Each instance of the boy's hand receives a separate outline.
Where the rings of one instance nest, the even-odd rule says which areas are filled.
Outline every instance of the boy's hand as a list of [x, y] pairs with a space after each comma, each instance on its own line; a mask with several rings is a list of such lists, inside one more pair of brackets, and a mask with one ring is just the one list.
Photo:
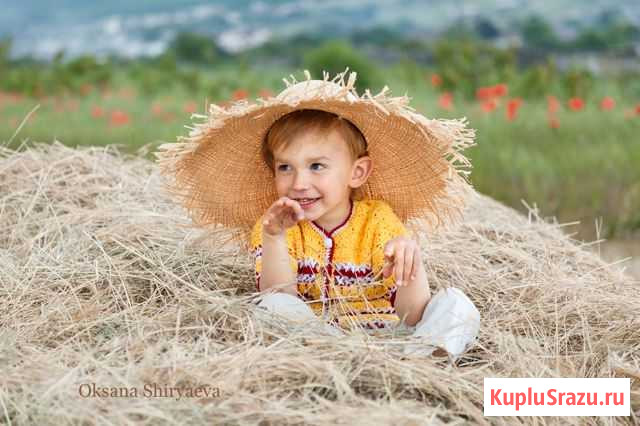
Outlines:
[[264, 216], [263, 223], [263, 229], [265, 233], [273, 236], [282, 235], [289, 228], [295, 225], [300, 220], [304, 219], [304, 211], [298, 202], [287, 197], [281, 197], [268, 208]]
[[385, 260], [385, 265], [382, 270], [384, 279], [390, 276], [392, 272], [395, 274], [395, 281], [398, 286], [404, 286], [408, 285], [415, 280], [421, 260], [421, 253], [418, 244], [413, 240], [405, 236], [399, 236], [388, 241], [385, 246], [383, 251]]

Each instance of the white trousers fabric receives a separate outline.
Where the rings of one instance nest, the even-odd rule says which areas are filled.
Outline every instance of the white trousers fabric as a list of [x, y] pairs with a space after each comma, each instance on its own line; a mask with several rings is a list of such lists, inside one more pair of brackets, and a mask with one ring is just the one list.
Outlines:
[[[312, 309], [299, 298], [290, 294], [281, 292], [263, 294], [258, 306], [272, 312], [280, 314], [296, 322], [322, 322], [318, 316], [314, 313]], [[329, 333], [336, 336], [345, 336], [344, 331], [328, 323], [323, 323], [325, 330]]]
[[[412, 335], [418, 341], [405, 346], [404, 350], [405, 354], [428, 356], [439, 347], [447, 351], [450, 356], [456, 358], [473, 344], [478, 335], [480, 323], [480, 314], [473, 302], [461, 291], [456, 288], [447, 288], [439, 291], [432, 297], [424, 310], [421, 320], [414, 326], [407, 326], [403, 322], [398, 327], [413, 331]], [[289, 294], [280, 292], [264, 294], [258, 306], [280, 314], [295, 321], [320, 320], [309, 307], [299, 298]], [[344, 331], [326, 323], [324, 328], [330, 333], [337, 336], [345, 335]]]

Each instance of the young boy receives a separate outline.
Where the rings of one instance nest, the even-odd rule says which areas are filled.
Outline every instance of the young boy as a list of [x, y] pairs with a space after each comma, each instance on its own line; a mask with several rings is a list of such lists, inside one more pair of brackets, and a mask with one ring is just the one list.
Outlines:
[[[411, 327], [418, 322], [430, 297], [430, 292], [418, 245], [410, 238], [401, 222], [386, 203], [375, 200], [353, 201], [353, 192], [365, 183], [374, 165], [367, 153], [364, 138], [354, 125], [330, 113], [317, 110], [298, 110], [278, 120], [268, 134], [265, 146], [265, 160], [274, 173], [274, 183], [280, 198], [273, 203], [254, 227], [252, 247], [256, 257], [257, 288], [263, 292], [279, 283], [292, 283], [281, 290], [310, 302], [310, 306], [316, 314], [326, 314], [329, 303], [337, 299], [353, 299], [357, 290], [353, 286], [368, 286], [368, 307], [362, 300], [346, 301], [353, 311], [331, 319], [339, 327], [348, 327], [348, 319], [357, 319], [366, 328], [382, 327], [406, 316], [405, 323]], [[381, 270], [385, 258], [393, 262], [383, 269], [384, 285], [371, 286], [375, 271]], [[297, 263], [292, 262], [290, 246]], [[335, 286], [331, 286], [331, 274], [335, 279]], [[401, 289], [396, 293], [395, 284]], [[326, 265], [324, 259], [331, 259]]]
[[257, 290], [264, 293], [259, 306], [298, 319], [321, 318], [333, 332], [354, 327], [373, 329], [395, 326], [415, 327], [414, 336], [422, 337], [423, 344], [404, 351], [431, 354], [437, 347], [455, 357], [464, 351], [478, 335], [479, 313], [471, 301], [460, 291], [451, 287], [431, 296], [420, 250], [402, 222], [412, 217], [438, 225], [460, 209], [464, 201], [458, 196], [467, 185], [452, 165], [455, 160], [466, 160], [459, 151], [471, 143], [474, 135], [460, 121], [429, 120], [407, 108], [407, 98], [385, 98], [386, 87], [379, 95], [360, 97], [354, 92], [355, 72], [344, 83], [344, 72], [339, 83], [312, 79], [293, 85], [260, 105], [237, 104], [228, 110], [212, 107], [209, 120], [195, 129], [186, 144], [171, 144], [161, 157], [164, 172], [177, 178], [173, 193], [181, 195], [194, 220], [202, 224], [220, 223], [231, 228], [247, 229], [248, 248], [254, 257]]

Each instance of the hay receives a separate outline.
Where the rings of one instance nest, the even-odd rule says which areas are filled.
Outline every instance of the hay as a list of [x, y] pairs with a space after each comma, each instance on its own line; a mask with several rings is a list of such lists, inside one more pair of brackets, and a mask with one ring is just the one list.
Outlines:
[[[483, 418], [483, 377], [632, 377], [632, 417], [615, 419], [627, 425], [637, 422], [640, 411], [640, 286], [614, 265], [609, 265], [562, 233], [560, 225], [544, 223], [532, 209], [528, 218], [484, 196], [474, 195], [461, 225], [434, 235], [419, 235], [432, 289], [453, 285], [465, 291], [481, 310], [482, 322], [478, 346], [455, 362], [430, 358], [401, 358], [403, 336], [367, 336], [356, 332], [340, 340], [320, 331], [259, 317], [253, 310], [255, 294], [251, 259], [230, 246], [219, 246], [224, 232], [217, 230], [204, 240], [200, 231], [189, 228], [186, 214], [168, 200], [162, 192], [156, 166], [141, 157], [126, 157], [113, 147], [70, 149], [58, 144], [37, 144], [19, 153], [0, 146], [0, 419], [9, 424], [110, 423], [258, 423], [331, 424], [343, 421], [356, 424], [487, 423], [506, 424], [605, 424], [609, 418]], [[101, 388], [122, 387], [144, 389], [145, 384], [171, 387], [208, 386], [221, 392], [213, 397], [80, 397], [80, 385], [94, 383]]]

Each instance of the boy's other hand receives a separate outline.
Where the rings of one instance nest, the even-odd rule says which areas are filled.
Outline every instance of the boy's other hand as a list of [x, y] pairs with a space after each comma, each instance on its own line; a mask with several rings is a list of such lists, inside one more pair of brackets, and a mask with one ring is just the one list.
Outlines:
[[413, 282], [417, 276], [419, 265], [421, 261], [421, 253], [418, 244], [410, 238], [403, 236], [399, 236], [388, 241], [383, 249], [385, 264], [383, 268], [383, 277], [386, 278], [393, 272], [395, 275], [395, 281], [398, 286], [406, 286]]
[[304, 211], [298, 202], [287, 197], [281, 197], [268, 208], [264, 216], [263, 223], [263, 229], [265, 233], [273, 236], [282, 235], [289, 228], [293, 226], [299, 221], [304, 219]]

